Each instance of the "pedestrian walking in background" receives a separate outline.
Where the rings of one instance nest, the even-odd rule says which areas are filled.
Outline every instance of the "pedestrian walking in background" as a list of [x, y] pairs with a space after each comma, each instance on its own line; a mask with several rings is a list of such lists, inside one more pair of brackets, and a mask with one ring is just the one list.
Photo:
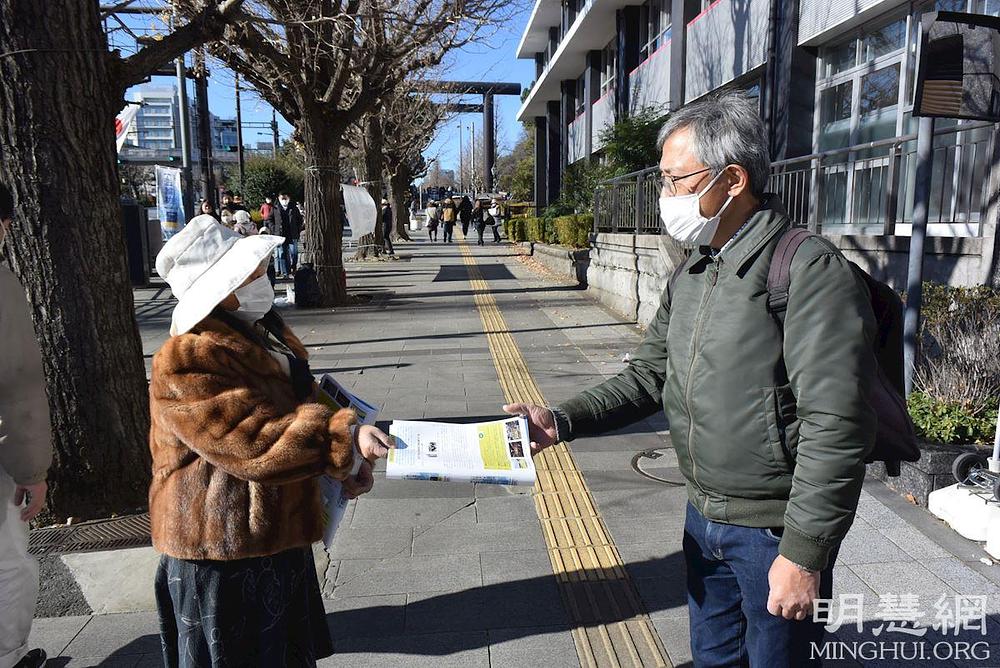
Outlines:
[[233, 216], [233, 230], [245, 237], [258, 234], [258, 228], [256, 224], [252, 219], [250, 213], [244, 210], [238, 210]]
[[663, 409], [667, 415], [680, 468], [687, 480], [688, 497], [683, 545], [687, 576], [691, 647], [695, 665], [797, 668], [819, 664], [810, 647], [820, 646], [825, 630], [811, 615], [815, 599], [831, 599], [833, 569], [840, 544], [854, 520], [865, 473], [865, 458], [874, 445], [877, 421], [867, 397], [877, 366], [873, 344], [876, 328], [869, 290], [837, 248], [820, 236], [808, 236], [794, 254], [782, 326], [777, 326], [764, 298], [773, 254], [791, 223], [778, 197], [766, 193], [770, 170], [767, 138], [756, 103], [740, 93], [722, 93], [685, 106], [671, 113], [660, 132], [660, 217], [666, 232], [693, 250], [666, 287], [658, 311], [625, 371], [552, 409], [519, 403], [504, 409], [529, 416], [533, 452], [555, 443], [624, 427]]
[[234, 213], [228, 209], [223, 209], [221, 213], [220, 221], [222, 225], [230, 229], [234, 229]]
[[501, 243], [500, 226], [502, 223], [502, 217], [500, 205], [496, 199], [491, 199], [490, 207], [487, 211], [487, 221], [489, 226], [491, 227], [494, 238], [494, 243]]
[[154, 357], [150, 382], [152, 478], [149, 509], [153, 547], [162, 554], [154, 582], [164, 666], [186, 668], [213, 666], [316, 666], [316, 660], [333, 653], [311, 547], [322, 535], [324, 518], [317, 478], [326, 473], [342, 481], [349, 496], [356, 497], [373, 487], [373, 461], [388, 454], [391, 438], [372, 426], [357, 426], [354, 410], [334, 411], [316, 401], [316, 387], [303, 345], [273, 309], [274, 293], [263, 272], [269, 256], [283, 239], [269, 235], [241, 236], [218, 225], [212, 218], [200, 215], [167, 242], [157, 257], [156, 266], [179, 301], [172, 314], [170, 337]]
[[471, 223], [478, 235], [477, 245], [484, 246], [484, 241], [483, 237], [487, 225], [486, 212], [482, 201], [476, 199], [471, 216]]
[[428, 205], [425, 211], [427, 218], [427, 228], [429, 240], [433, 242], [437, 240], [437, 233], [440, 216], [440, 211], [436, 201], [431, 200]]
[[265, 197], [265, 201], [261, 205], [259, 211], [263, 225], [270, 219], [273, 206], [273, 198], [269, 195]]
[[444, 234], [443, 242], [450, 242], [457, 219], [457, 208], [452, 198], [448, 197], [443, 199], [440, 205], [441, 211], [441, 221], [443, 226]]
[[222, 211], [228, 211], [232, 214], [239, 210], [246, 210], [246, 207], [236, 201], [236, 197], [233, 192], [228, 190], [223, 193], [220, 207]]
[[[28, 649], [28, 641], [39, 590], [39, 564], [28, 552], [28, 522], [36, 517], [44, 505], [47, 491], [46, 478], [52, 455], [49, 409], [41, 356], [23, 287], [9, 268], [0, 264], [0, 339], [3, 343], [3, 351], [0, 355], [0, 668], [36, 668], [45, 664], [46, 655], [43, 649]], [[11, 192], [0, 183], [0, 247], [13, 222], [14, 204]]]
[[383, 198], [381, 202], [380, 220], [383, 234], [383, 244], [382, 249], [391, 255], [395, 255], [391, 239], [391, 235], [394, 231], [393, 220], [393, 214], [391, 206], [387, 199]]
[[278, 274], [284, 278], [294, 274], [297, 267], [298, 243], [303, 223], [303, 217], [302, 213], [287, 191], [281, 191], [278, 198], [278, 206], [273, 207], [270, 222], [267, 226], [271, 234], [284, 237], [285, 241], [277, 250], [276, 262]]
[[202, 200], [200, 206], [200, 210], [201, 214], [206, 215], [210, 215], [218, 219], [214, 208], [210, 201], [206, 200]]
[[462, 232], [464, 237], [467, 237], [471, 220], [473, 206], [469, 197], [466, 195], [462, 197], [459, 207], [459, 217], [461, 222]]

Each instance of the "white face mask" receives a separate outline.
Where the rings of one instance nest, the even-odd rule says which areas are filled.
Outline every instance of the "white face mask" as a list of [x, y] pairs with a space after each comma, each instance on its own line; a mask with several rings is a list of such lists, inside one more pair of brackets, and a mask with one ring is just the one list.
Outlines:
[[732, 200], [732, 195], [712, 218], [705, 218], [700, 211], [700, 198], [716, 183], [724, 172], [719, 172], [700, 193], [694, 194], [676, 195], [672, 197], [663, 196], [659, 200], [660, 216], [667, 234], [674, 238], [680, 244], [687, 247], [696, 247], [709, 244], [716, 234], [721, 216]]
[[253, 323], [260, 319], [273, 307], [274, 297], [274, 291], [266, 274], [265, 274], [233, 292], [239, 301], [239, 308], [232, 314], [245, 322]]

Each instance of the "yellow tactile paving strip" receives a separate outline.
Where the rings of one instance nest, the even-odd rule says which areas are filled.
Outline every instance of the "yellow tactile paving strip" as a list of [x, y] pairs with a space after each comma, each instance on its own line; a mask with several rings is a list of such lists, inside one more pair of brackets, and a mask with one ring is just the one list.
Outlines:
[[[672, 666], [624, 567], [620, 554], [599, 513], [585, 481], [565, 444], [559, 443], [534, 458], [538, 478], [533, 497], [552, 565], [568, 613], [573, 623], [573, 635], [581, 665], [585, 667]], [[459, 244], [470, 275], [470, 283], [502, 388], [508, 401], [545, 404], [545, 400], [533, 379], [468, 245], [464, 241]]]

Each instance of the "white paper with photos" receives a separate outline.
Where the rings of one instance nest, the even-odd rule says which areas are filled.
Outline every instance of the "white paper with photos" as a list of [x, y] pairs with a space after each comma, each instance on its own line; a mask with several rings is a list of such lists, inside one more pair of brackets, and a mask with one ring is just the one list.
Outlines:
[[394, 421], [390, 426], [390, 434], [396, 438], [396, 447], [388, 452], [386, 476], [391, 479], [408, 479], [516, 485], [533, 485], [537, 479], [531, 455], [526, 418], [520, 416], [490, 422], [462, 424], [410, 421]]
[[[320, 379], [320, 402], [336, 410], [340, 408], [352, 408], [357, 412], [359, 424], [373, 424], [378, 414], [379, 409], [373, 405], [354, 395], [327, 373]], [[337, 529], [343, 518], [350, 500], [344, 495], [342, 482], [328, 475], [320, 477], [320, 487], [325, 519], [323, 541], [326, 548], [330, 549]]]

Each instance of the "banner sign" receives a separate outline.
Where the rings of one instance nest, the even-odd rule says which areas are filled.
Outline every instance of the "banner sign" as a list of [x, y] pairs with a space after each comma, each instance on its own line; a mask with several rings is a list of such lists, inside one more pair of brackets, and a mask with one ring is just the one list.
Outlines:
[[351, 228], [352, 238], [356, 240], [365, 235], [374, 233], [378, 215], [378, 211], [374, 200], [366, 188], [344, 184], [342, 188], [347, 218]]
[[181, 174], [181, 169], [155, 166], [155, 174], [158, 218], [160, 223], [163, 242], [167, 240], [183, 228], [186, 219], [183, 204]]

